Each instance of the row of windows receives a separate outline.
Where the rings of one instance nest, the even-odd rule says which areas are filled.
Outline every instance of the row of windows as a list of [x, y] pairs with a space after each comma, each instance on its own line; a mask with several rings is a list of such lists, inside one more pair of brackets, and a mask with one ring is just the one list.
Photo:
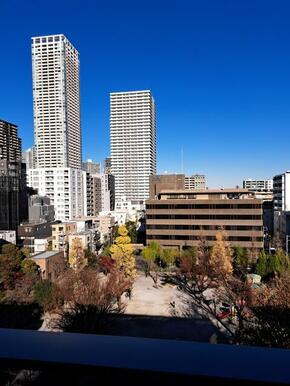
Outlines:
[[199, 209], [259, 209], [261, 208], [261, 204], [237, 204], [228, 203], [224, 204], [147, 204], [145, 209]]
[[[200, 236], [184, 235], [147, 235], [147, 239], [156, 240], [184, 240], [182, 241], [191, 240], [200, 240]], [[238, 236], [231, 236], [227, 237], [228, 241], [232, 241], [257, 242], [261, 242], [263, 241], [263, 237], [258, 237]], [[205, 240], [212, 241], [216, 240], [216, 236], [205, 236]]]
[[264, 227], [260, 226], [256, 226], [240, 225], [239, 226], [233, 225], [227, 225], [223, 226], [219, 225], [179, 225], [173, 224], [175, 225], [164, 225], [155, 224], [151, 225], [146, 225], [147, 229], [151, 229], [176, 230], [220, 230], [221, 228], [227, 231], [262, 231]]
[[174, 215], [166, 214], [158, 214], [154, 215], [148, 214], [147, 217], [149, 219], [180, 219], [193, 220], [198, 219], [213, 220], [217, 219], [226, 220], [261, 220], [263, 216], [259, 215], [249, 215], [237, 214], [231, 215], [223, 214], [219, 215], [213, 214], [198, 214], [194, 215], [188, 214], [189, 215], [181, 214], [172, 214]]

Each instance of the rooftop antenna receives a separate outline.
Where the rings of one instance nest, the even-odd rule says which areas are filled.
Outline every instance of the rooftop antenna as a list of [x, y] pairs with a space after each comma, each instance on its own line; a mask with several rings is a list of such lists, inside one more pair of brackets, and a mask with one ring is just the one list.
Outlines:
[[181, 172], [183, 175], [183, 147], [181, 147]]

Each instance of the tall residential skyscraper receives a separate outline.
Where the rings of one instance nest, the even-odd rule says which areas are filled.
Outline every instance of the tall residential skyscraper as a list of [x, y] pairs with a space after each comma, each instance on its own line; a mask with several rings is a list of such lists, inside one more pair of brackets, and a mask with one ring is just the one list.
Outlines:
[[110, 131], [111, 151], [112, 173], [115, 178], [115, 202], [120, 201], [122, 196], [126, 196], [127, 200], [142, 202], [149, 197], [149, 176], [156, 173], [156, 128], [155, 103], [150, 90], [144, 90], [142, 91], [118, 92], [110, 94]]
[[80, 103], [79, 60], [79, 53], [63, 34], [32, 38], [33, 101], [34, 113], [35, 159], [34, 168], [28, 171], [28, 179], [30, 186], [37, 189], [40, 195], [49, 197], [51, 203], [54, 207], [56, 220], [67, 221], [82, 216], [84, 212], [85, 180], [85, 172], [81, 170], [82, 163], [81, 146]]
[[35, 161], [36, 163], [35, 168], [69, 167], [81, 169], [81, 138], [80, 115], [80, 96], [79, 73], [79, 53], [68, 40], [64, 35], [60, 34], [32, 38], [32, 64], [33, 86], [34, 128], [36, 154]]

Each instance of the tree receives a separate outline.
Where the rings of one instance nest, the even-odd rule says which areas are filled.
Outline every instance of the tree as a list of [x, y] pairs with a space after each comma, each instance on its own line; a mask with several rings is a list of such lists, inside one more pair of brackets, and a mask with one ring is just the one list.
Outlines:
[[173, 266], [177, 259], [179, 255], [178, 251], [171, 248], [167, 249], [162, 249], [161, 258], [162, 261], [165, 266], [168, 267]]
[[264, 250], [260, 252], [259, 257], [257, 261], [256, 268], [256, 273], [262, 277], [262, 278], [265, 277], [268, 273], [268, 257], [265, 252]]
[[55, 284], [48, 280], [42, 280], [37, 283], [34, 288], [34, 298], [35, 302], [39, 304], [43, 309], [45, 312], [48, 311], [52, 311], [59, 307], [61, 303], [61, 299], [59, 294], [59, 290], [56, 284]]
[[209, 265], [215, 275], [220, 276], [226, 276], [232, 274], [233, 271], [232, 258], [233, 253], [230, 244], [226, 241], [224, 231], [219, 231], [216, 235], [216, 240], [213, 246], [210, 256], [209, 261]]
[[161, 268], [159, 263], [162, 254], [160, 245], [159, 244], [155, 242], [151, 242], [148, 246], [143, 249], [142, 254], [143, 257], [145, 261], [145, 274], [151, 277], [155, 286], [157, 286], [158, 280], [158, 275], [160, 271]]
[[125, 224], [128, 231], [128, 234], [130, 238], [132, 243], [137, 243], [137, 223], [133, 221], [127, 221], [126, 224]]
[[100, 333], [104, 332], [108, 324], [111, 320], [109, 315], [123, 312], [124, 308], [121, 302], [121, 295], [127, 290], [131, 280], [122, 273], [115, 271], [105, 276], [96, 273], [96, 271], [88, 268], [76, 273], [72, 272], [66, 274], [60, 286], [60, 292], [62, 301], [65, 305], [65, 307], [60, 308], [58, 312], [59, 316], [55, 322], [54, 327], [59, 328], [64, 331], [73, 332], [96, 333]]
[[33, 260], [29, 258], [25, 258], [21, 263], [21, 269], [24, 274], [27, 275], [37, 278], [39, 275], [39, 267]]
[[85, 254], [81, 239], [80, 237], [74, 237], [72, 241], [71, 245], [69, 249], [69, 263], [71, 267], [75, 270], [78, 270], [82, 268], [85, 264]]
[[0, 256], [0, 283], [6, 288], [13, 288], [16, 276], [19, 271], [21, 266], [22, 254], [14, 244], [6, 244], [2, 246], [2, 250]]
[[130, 238], [128, 235], [128, 231], [125, 225], [121, 225], [118, 229], [118, 233], [119, 235], [116, 239], [114, 244], [110, 247], [110, 251], [111, 257], [115, 263], [115, 268], [133, 281], [137, 277], [137, 272], [135, 266], [135, 258], [133, 253], [133, 249]]
[[249, 264], [249, 260], [248, 251], [247, 249], [240, 246], [238, 246], [234, 248], [234, 264], [237, 271], [242, 271], [240, 272], [245, 273]]

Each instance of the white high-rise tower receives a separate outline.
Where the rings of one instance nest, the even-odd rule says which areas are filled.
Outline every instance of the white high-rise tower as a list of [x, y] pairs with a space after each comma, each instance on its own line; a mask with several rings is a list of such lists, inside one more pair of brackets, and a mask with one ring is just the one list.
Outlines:
[[36, 168], [41, 167], [64, 167], [81, 168], [81, 141], [80, 108], [79, 63], [79, 53], [63, 34], [55, 35], [36, 37], [32, 37], [32, 64], [33, 86], [34, 128], [36, 154]]
[[120, 201], [123, 195], [128, 200], [139, 202], [144, 202], [149, 196], [149, 176], [156, 173], [156, 130], [155, 103], [150, 90], [145, 90], [141, 91], [123, 92], [110, 93], [110, 133], [111, 151], [112, 173], [115, 178], [115, 202]]
[[81, 151], [80, 97], [79, 66], [79, 53], [63, 34], [32, 37], [33, 108], [34, 116], [35, 156], [33, 169], [28, 170], [28, 182], [31, 187], [38, 189], [38, 193], [49, 197], [54, 207], [56, 220], [67, 221], [82, 216], [84, 212], [84, 198], [86, 190], [85, 183], [85, 173], [81, 169], [82, 160]]

